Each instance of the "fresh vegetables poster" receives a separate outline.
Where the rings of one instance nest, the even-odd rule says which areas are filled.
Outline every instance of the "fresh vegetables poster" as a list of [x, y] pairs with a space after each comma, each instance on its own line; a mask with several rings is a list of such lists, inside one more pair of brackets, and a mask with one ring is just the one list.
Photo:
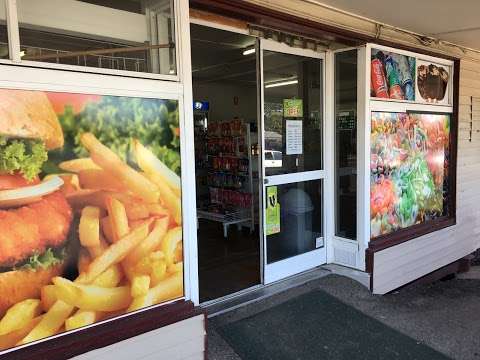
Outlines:
[[371, 127], [371, 170], [370, 199], [371, 237], [388, 234], [394, 231], [440, 217], [447, 211], [445, 204], [448, 174], [450, 116], [446, 114], [372, 112]]
[[179, 121], [178, 102], [173, 100], [0, 89], [0, 220], [0, 351], [109, 319], [183, 296], [183, 253], [181, 203]]

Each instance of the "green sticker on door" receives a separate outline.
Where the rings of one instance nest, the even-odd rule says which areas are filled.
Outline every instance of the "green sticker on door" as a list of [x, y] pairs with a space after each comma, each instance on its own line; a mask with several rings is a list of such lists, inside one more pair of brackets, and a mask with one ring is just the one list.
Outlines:
[[277, 186], [271, 186], [267, 188], [267, 195], [266, 218], [266, 235], [270, 235], [275, 234], [280, 232], [280, 205], [278, 202]]

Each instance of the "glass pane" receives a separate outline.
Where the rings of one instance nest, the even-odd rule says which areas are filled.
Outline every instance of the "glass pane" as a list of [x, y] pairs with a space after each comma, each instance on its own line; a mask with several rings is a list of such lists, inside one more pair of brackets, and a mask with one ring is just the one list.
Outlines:
[[450, 139], [450, 114], [372, 112], [371, 127], [371, 172], [370, 187], [371, 237], [388, 234], [400, 229], [427, 222], [449, 214], [448, 201], [451, 195], [448, 191], [448, 179]]
[[6, 7], [5, 0], [0, 0], [0, 59], [9, 59], [8, 37], [6, 22]]
[[352, 50], [335, 54], [335, 125], [336, 139], [335, 148], [336, 160], [335, 165], [336, 217], [335, 216], [336, 223], [335, 234], [340, 237], [352, 239], [356, 239], [356, 198], [357, 190], [356, 185], [357, 177], [356, 173], [357, 165], [357, 50]]
[[[313, 180], [304, 182], [285, 184], [267, 187], [267, 195], [274, 194], [280, 207], [279, 216], [279, 227], [275, 228], [276, 233], [267, 236], [267, 263], [271, 263], [308, 252], [317, 248], [323, 246], [322, 237], [323, 237], [322, 180]], [[276, 219], [271, 218], [267, 223], [274, 223]]]
[[264, 51], [263, 58], [264, 91], [265, 165], [266, 176], [290, 173], [318, 170], [322, 170], [322, 134], [323, 130], [322, 79], [322, 60], [306, 57], [269, 51]]
[[175, 44], [173, 8], [173, 0], [131, 1], [113, 1], [101, 0], [67, 1], [60, 7], [56, 7], [57, 2], [50, 0], [37, 1], [27, 0], [18, 0], [18, 10], [20, 26], [20, 37], [21, 49], [24, 54], [21, 60], [26, 60], [109, 69], [165, 74], [176, 74]]

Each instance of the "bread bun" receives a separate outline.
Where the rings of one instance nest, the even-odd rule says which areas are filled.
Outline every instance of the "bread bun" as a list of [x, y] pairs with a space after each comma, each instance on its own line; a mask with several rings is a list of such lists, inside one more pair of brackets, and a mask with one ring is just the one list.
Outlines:
[[63, 272], [64, 268], [64, 262], [63, 262], [55, 266], [48, 267], [47, 269], [27, 270], [19, 270], [0, 273], [0, 319], [10, 307], [23, 300], [30, 298], [40, 299], [40, 291], [42, 287], [51, 283], [51, 279], [56, 276], [60, 276]]
[[21, 138], [36, 139], [43, 140], [48, 150], [62, 147], [64, 143], [62, 128], [48, 98], [44, 92], [37, 91], [0, 89], [0, 128], [0, 135], [10, 137]]

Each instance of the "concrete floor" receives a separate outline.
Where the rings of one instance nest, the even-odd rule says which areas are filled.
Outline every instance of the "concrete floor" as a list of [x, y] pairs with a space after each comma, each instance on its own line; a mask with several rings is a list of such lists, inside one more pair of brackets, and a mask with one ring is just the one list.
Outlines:
[[[317, 289], [322, 289], [349, 305], [395, 329], [437, 350], [454, 359], [480, 359], [480, 278], [457, 278], [426, 285], [413, 285], [383, 296], [374, 296], [363, 286], [357, 282], [345, 277], [337, 275], [327, 275], [283, 292], [209, 319], [208, 336], [209, 360], [236, 360], [240, 358], [215, 330], [216, 327], [253, 315], [304, 293]], [[478, 271], [477, 267], [472, 267], [474, 272]]]

